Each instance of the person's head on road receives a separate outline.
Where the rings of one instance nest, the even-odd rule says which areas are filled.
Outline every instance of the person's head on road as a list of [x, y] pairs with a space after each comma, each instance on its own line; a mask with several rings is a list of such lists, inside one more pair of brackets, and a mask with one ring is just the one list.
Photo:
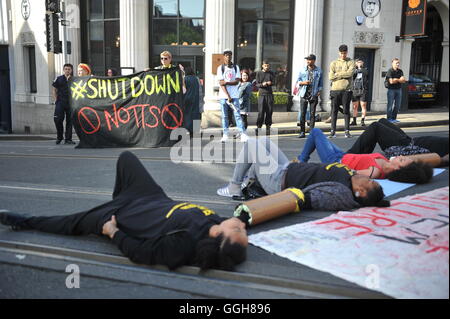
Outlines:
[[268, 61], [263, 61], [262, 64], [262, 71], [267, 72], [270, 70], [270, 65]]
[[225, 270], [233, 270], [236, 265], [242, 263], [246, 258], [246, 252], [248, 244], [248, 238], [244, 223], [238, 218], [232, 217], [217, 225], [212, 226], [209, 231], [209, 237], [198, 242], [196, 249], [196, 264], [202, 269], [206, 269], [215, 268]]
[[356, 201], [363, 207], [371, 206], [384, 207], [389, 207], [389, 201], [384, 200], [385, 196], [381, 185], [377, 182], [364, 175], [353, 175], [351, 179], [352, 183], [352, 190], [354, 194]]
[[315, 65], [316, 60], [316, 56], [313, 54], [311, 54], [306, 57], [305, 58], [306, 64], [309, 68], [313, 68]]
[[394, 58], [392, 61], [392, 67], [395, 71], [396, 70], [400, 68], [400, 60], [398, 58]]
[[348, 54], [348, 49], [347, 45], [343, 44], [339, 46], [339, 57], [341, 60], [345, 60], [347, 58]]
[[432, 179], [433, 175], [433, 167], [427, 163], [417, 162], [413, 161], [410, 157], [406, 156], [397, 156], [389, 161], [388, 165], [386, 165], [383, 169], [386, 175], [386, 178], [392, 181], [407, 183], [422, 184], [428, 183]]
[[232, 63], [232, 54], [233, 56], [231, 49], [225, 49], [223, 53], [224, 60], [224, 64], [229, 65], [233, 64]]
[[355, 64], [356, 66], [356, 68], [360, 69], [364, 67], [364, 61], [361, 59], [357, 59]]
[[71, 64], [64, 64], [63, 69], [64, 74], [66, 78], [68, 78], [72, 76], [73, 76], [73, 65]]
[[172, 54], [168, 51], [162, 51], [160, 55], [160, 61], [162, 66], [166, 68], [167, 68], [171, 67], [172, 61]]
[[77, 71], [78, 76], [90, 76], [92, 73], [91, 69], [88, 64], [82, 63], [81, 62], [78, 66]]

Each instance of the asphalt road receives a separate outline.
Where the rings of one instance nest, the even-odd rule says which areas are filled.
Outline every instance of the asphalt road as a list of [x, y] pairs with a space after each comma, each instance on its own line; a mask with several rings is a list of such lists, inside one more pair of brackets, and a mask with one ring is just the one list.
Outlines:
[[[169, 272], [160, 267], [145, 267], [132, 264], [106, 239], [93, 236], [78, 237], [58, 236], [35, 232], [13, 232], [0, 225], [0, 298], [205, 298], [209, 297], [242, 298], [351, 298], [355, 297], [384, 298], [382, 294], [355, 285], [346, 281], [276, 256], [250, 245], [248, 252], [248, 261], [239, 266], [236, 273], [212, 271], [200, 274], [195, 267], [184, 267], [176, 272]], [[44, 216], [70, 214], [89, 209], [110, 199], [115, 177], [115, 166], [118, 155], [126, 149], [76, 149], [72, 146], [55, 145], [53, 141], [0, 141], [0, 208], [27, 214]], [[193, 161], [173, 163], [170, 148], [154, 149], [129, 149], [141, 159], [148, 170], [169, 196], [177, 200], [189, 201], [207, 206], [223, 216], [231, 216], [237, 202], [216, 195], [216, 189], [228, 182], [233, 170], [233, 163], [201, 162], [198, 157]], [[327, 216], [335, 212], [304, 211], [300, 214], [287, 216], [250, 229], [250, 233], [313, 220]], [[291, 160], [296, 156], [306, 140], [300, 140], [294, 135], [278, 136], [278, 145]], [[415, 186], [391, 197], [392, 199], [448, 185], [448, 170], [426, 185]], [[212, 149], [217, 153], [223, 149], [222, 156], [232, 160], [242, 143], [235, 143], [232, 150], [226, 150], [218, 143], [204, 139], [201, 147], [198, 139], [194, 148], [203, 150], [205, 156]], [[412, 136], [425, 135], [448, 136], [448, 126], [404, 129]], [[80, 289], [68, 289], [65, 282], [70, 273], [64, 271], [69, 264], [77, 264], [80, 269]], [[333, 141], [344, 149], [349, 148], [360, 133], [355, 132], [352, 139], [337, 138]], [[311, 161], [318, 161], [318, 157], [314, 154]]]

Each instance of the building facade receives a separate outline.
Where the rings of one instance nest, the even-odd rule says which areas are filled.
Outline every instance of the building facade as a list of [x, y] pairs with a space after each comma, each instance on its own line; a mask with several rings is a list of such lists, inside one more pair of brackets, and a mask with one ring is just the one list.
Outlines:
[[386, 110], [386, 90], [383, 85], [384, 75], [394, 58], [400, 58], [404, 73], [423, 72], [440, 84], [441, 105], [448, 105], [449, 0], [428, 0], [427, 37], [419, 39], [399, 39], [401, 20], [402, 0], [378, 1], [356, 0], [91, 0], [61, 0], [63, 11], [60, 17], [65, 22], [60, 27], [60, 38], [63, 44], [63, 54], [47, 53], [45, 29], [45, 0], [0, 0], [0, 132], [28, 133], [51, 133], [55, 131], [53, 120], [54, 107], [51, 92], [53, 78], [62, 73], [63, 63], [71, 63], [75, 66], [81, 62], [90, 64], [95, 75], [104, 75], [108, 68], [114, 68], [124, 75], [159, 65], [159, 53], [168, 49], [173, 55], [175, 62], [193, 67], [204, 85], [204, 100], [203, 127], [220, 125], [220, 110], [217, 98], [218, 90], [215, 72], [221, 53], [227, 48], [233, 49], [235, 62], [243, 68], [258, 70], [263, 60], [268, 60], [276, 74], [276, 91], [281, 101], [274, 111], [284, 113], [298, 110], [298, 102], [290, 98], [300, 68], [304, 66], [304, 57], [313, 52], [317, 57], [317, 63], [324, 71], [324, 88], [321, 104], [322, 110], [330, 110], [329, 96], [328, 65], [337, 57], [339, 44], [348, 44], [350, 57], [363, 58], [370, 71], [370, 110], [381, 111]]

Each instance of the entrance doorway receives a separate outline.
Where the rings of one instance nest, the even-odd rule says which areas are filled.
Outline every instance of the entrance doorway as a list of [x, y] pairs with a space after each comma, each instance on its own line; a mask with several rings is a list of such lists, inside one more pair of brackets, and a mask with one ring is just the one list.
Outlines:
[[360, 59], [364, 61], [364, 67], [368, 70], [369, 76], [369, 84], [368, 93], [367, 100], [368, 98], [367, 107], [367, 111], [370, 111], [371, 107], [372, 97], [373, 83], [374, 67], [375, 53], [376, 49], [360, 48], [355, 48], [354, 55], [354, 59]]
[[11, 106], [10, 83], [9, 57], [8, 46], [0, 46], [0, 109], [0, 133], [12, 133], [11, 116]]

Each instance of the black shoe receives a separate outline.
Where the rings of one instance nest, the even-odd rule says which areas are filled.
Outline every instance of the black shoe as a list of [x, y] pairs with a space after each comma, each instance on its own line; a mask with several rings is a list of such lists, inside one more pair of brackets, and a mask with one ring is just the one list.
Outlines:
[[348, 130], [346, 130], [345, 133], [345, 138], [351, 138], [352, 136]]
[[362, 118], [361, 121], [361, 126], [364, 126], [362, 127], [366, 126], [365, 121], [364, 123], [364, 118]]
[[305, 132], [300, 132], [299, 136], [297, 137], [300, 138], [305, 138], [306, 136]]
[[70, 140], [65, 140], [64, 144], [68, 144], [72, 145], [76, 144], [74, 141]]
[[57, 146], [58, 145], [60, 144], [62, 140], [58, 139], [56, 141]]
[[327, 137], [330, 138], [336, 138], [337, 137], [335, 131], [331, 131], [329, 136]]
[[30, 228], [25, 225], [24, 221], [28, 219], [28, 217], [10, 212], [6, 210], [0, 210], [0, 223], [6, 226], [10, 226], [12, 230], [17, 231], [21, 230], [30, 229]]
[[356, 126], [357, 124], [356, 119], [352, 119], [354, 120], [348, 125], [352, 126]]

